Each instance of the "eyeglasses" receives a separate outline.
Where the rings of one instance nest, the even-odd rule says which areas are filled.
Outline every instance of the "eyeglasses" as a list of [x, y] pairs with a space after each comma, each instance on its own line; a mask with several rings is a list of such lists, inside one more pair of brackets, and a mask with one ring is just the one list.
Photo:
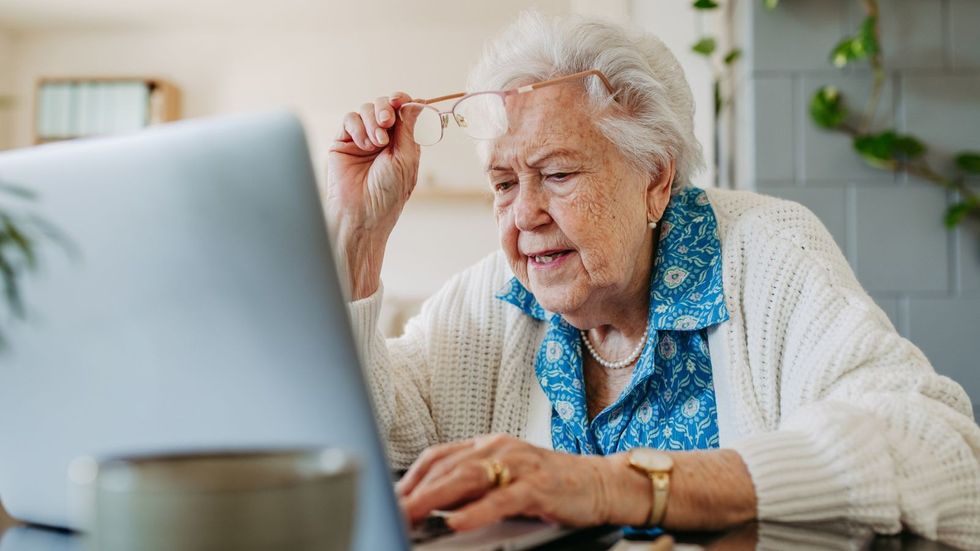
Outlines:
[[[592, 69], [553, 79], [502, 91], [486, 91], [467, 94], [462, 92], [430, 99], [413, 101], [402, 105], [399, 110], [399, 115], [407, 122], [414, 123], [413, 138], [417, 144], [425, 146], [434, 145], [441, 140], [451, 117], [466, 134], [475, 139], [494, 139], [506, 134], [508, 127], [505, 98], [512, 95], [527, 93], [542, 88], [593, 75], [600, 79], [610, 94], [615, 94], [614, 89], [606, 76], [600, 71]], [[448, 111], [440, 111], [431, 104], [457, 99]]]

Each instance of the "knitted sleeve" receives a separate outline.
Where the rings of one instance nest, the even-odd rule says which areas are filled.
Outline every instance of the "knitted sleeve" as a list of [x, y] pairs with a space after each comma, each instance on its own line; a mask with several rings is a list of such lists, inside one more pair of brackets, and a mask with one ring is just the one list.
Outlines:
[[774, 201], [742, 216], [729, 235], [730, 266], [739, 273], [728, 274], [741, 287], [730, 291], [741, 301], [732, 310], [737, 330], [728, 336], [739, 365], [733, 365], [733, 382], [747, 396], [753, 396], [759, 407], [741, 411], [743, 425], [770, 427], [770, 431], [749, 436], [732, 446], [742, 455], [757, 489], [759, 519], [783, 521], [818, 521], [844, 519], [866, 524], [879, 533], [894, 533], [904, 529], [963, 548], [980, 549], [980, 429], [974, 421], [969, 398], [957, 383], [936, 373], [919, 349], [897, 333], [887, 318], [862, 289], [830, 235], [811, 212], [791, 202]]
[[403, 466], [411, 463], [421, 450], [437, 441], [434, 423], [429, 411], [429, 391], [427, 367], [424, 354], [425, 338], [417, 329], [405, 333], [401, 338], [386, 340], [378, 325], [384, 288], [380, 288], [369, 297], [350, 303], [349, 308], [354, 334], [358, 344], [367, 380], [374, 402], [374, 407], [383, 436], [387, 444], [389, 460], [394, 465]]
[[461, 439], [491, 431], [505, 329], [501, 302], [494, 299], [494, 290], [502, 285], [509, 274], [500, 255], [494, 254], [450, 279], [434, 296], [425, 301], [419, 314], [407, 322], [403, 336], [387, 340], [378, 327], [383, 291], [349, 304], [349, 312], [380, 426], [388, 446], [389, 459], [393, 467], [402, 468], [411, 464], [426, 447], [443, 442]]

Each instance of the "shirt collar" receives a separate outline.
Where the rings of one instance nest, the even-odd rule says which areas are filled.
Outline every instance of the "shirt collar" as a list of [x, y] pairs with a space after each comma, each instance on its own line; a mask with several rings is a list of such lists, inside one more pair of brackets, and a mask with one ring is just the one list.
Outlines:
[[[698, 330], [726, 321], [730, 317], [724, 302], [720, 242], [718, 237], [716, 218], [705, 193], [701, 188], [689, 187], [672, 197], [660, 223], [660, 239], [652, 278], [650, 284], [650, 328], [657, 330]], [[550, 314], [540, 306], [535, 297], [513, 276], [494, 296], [513, 305], [527, 315], [539, 321], [545, 320]]]

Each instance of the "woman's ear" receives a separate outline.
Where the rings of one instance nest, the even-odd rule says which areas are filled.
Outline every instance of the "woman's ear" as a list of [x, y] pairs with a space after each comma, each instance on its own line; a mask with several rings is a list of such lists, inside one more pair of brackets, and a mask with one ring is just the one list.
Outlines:
[[671, 191], [676, 172], [675, 162], [672, 158], [667, 164], [662, 166], [656, 178], [651, 178], [647, 188], [647, 213], [649, 221], [659, 221], [663, 215], [671, 196]]

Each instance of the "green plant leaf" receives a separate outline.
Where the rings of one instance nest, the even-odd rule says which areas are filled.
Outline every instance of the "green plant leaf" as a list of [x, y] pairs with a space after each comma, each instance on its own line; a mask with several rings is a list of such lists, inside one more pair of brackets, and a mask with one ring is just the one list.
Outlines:
[[866, 162], [873, 167], [891, 170], [897, 168], [899, 162], [906, 162], [919, 157], [926, 152], [926, 147], [921, 141], [910, 135], [899, 134], [892, 130], [887, 130], [877, 134], [868, 134], [855, 137], [853, 144], [855, 149]]
[[18, 185], [0, 181], [0, 192], [26, 199], [33, 199], [37, 196], [34, 191]]
[[2, 218], [3, 228], [3, 232], [9, 240], [16, 248], [20, 250], [29, 268], [33, 270], [36, 266], [36, 259], [32, 242], [22, 230], [8, 216], [0, 214], [0, 218]]
[[831, 50], [830, 61], [835, 67], [843, 68], [853, 61], [870, 58], [879, 52], [879, 46], [875, 31], [877, 23], [877, 18], [869, 15], [864, 21], [858, 33], [854, 36], [844, 38]]
[[778, 6], [779, 2], [779, 0], [763, 0], [764, 5], [767, 9], [772, 10], [773, 10]]
[[11, 313], [18, 318], [23, 319], [25, 313], [23, 304], [17, 279], [19, 275], [14, 267], [4, 255], [2, 249], [0, 249], [0, 277], [3, 283], [3, 293], [6, 299], [7, 305]]
[[720, 6], [713, 0], [694, 0], [693, 6], [695, 9], [704, 10], [714, 9]]
[[959, 225], [971, 211], [973, 207], [969, 203], [961, 201], [948, 207], [944, 217], [944, 223], [948, 229], [952, 229]]
[[962, 171], [971, 174], [980, 174], [980, 152], [962, 151], [955, 158], [956, 166]]
[[866, 163], [873, 167], [883, 169], [891, 170], [895, 168], [897, 164], [893, 150], [893, 146], [896, 136], [893, 131], [886, 131], [879, 134], [862, 135], [854, 137], [853, 146], [856, 151]]
[[843, 40], [836, 45], [832, 51], [830, 57], [831, 63], [838, 68], [844, 68], [849, 63], [860, 58], [861, 47], [856, 45], [860, 44], [860, 41], [854, 37], [850, 37]]
[[733, 48], [723, 59], [724, 65], [730, 65], [736, 61], [740, 58], [742, 54], [742, 50], [737, 48]]
[[877, 25], [877, 17], [873, 16], [868, 16], [863, 22], [859, 33], [856, 38], [858, 42], [856, 46], [859, 54], [862, 58], [873, 56], [879, 53], [879, 46], [875, 30]]
[[906, 161], [920, 157], [926, 152], [926, 146], [918, 139], [910, 135], [896, 135], [892, 144], [892, 150], [895, 157], [901, 160]]
[[837, 88], [832, 86], [824, 86], [817, 90], [810, 103], [810, 112], [812, 120], [819, 126], [830, 129], [837, 128], [844, 122], [847, 116], [847, 110], [842, 97]]
[[710, 56], [715, 51], [716, 45], [715, 39], [710, 37], [704, 37], [692, 46], [692, 50], [695, 52], [705, 56]]

